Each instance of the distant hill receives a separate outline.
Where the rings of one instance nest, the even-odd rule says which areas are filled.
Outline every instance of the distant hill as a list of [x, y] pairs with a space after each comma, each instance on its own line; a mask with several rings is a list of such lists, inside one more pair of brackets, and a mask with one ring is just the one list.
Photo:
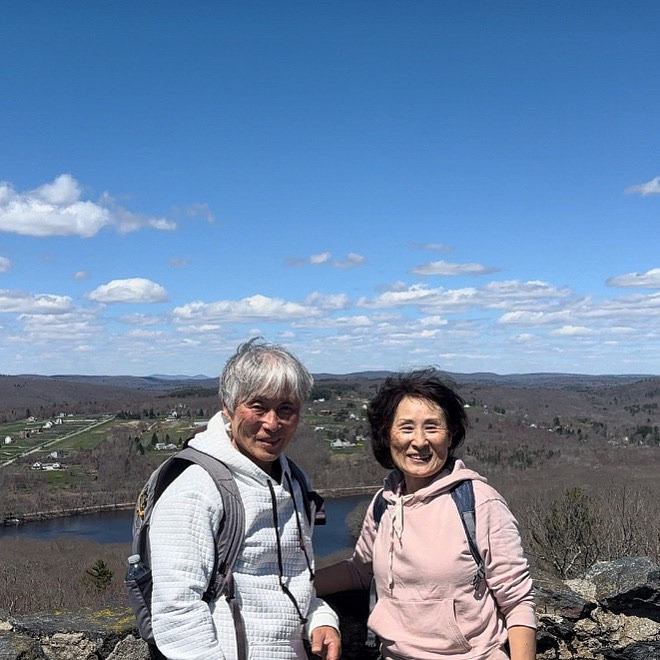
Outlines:
[[[0, 376], [0, 415], [7, 420], [24, 418], [28, 409], [32, 414], [43, 417], [64, 412], [116, 412], [120, 410], [148, 410], [155, 406], [160, 409], [175, 405], [185, 397], [189, 406], [211, 410], [217, 405], [217, 378], [178, 375], [174, 376], [156, 375], [142, 377], [130, 376], [44, 375], [27, 374], [15, 376]], [[509, 408], [506, 397], [513, 396], [516, 389], [532, 408], [533, 402], [541, 399], [547, 404], [549, 392], [578, 393], [593, 389], [615, 390], [621, 386], [632, 392], [637, 382], [644, 389], [657, 390], [660, 377], [647, 375], [595, 375], [544, 373], [500, 375], [493, 373], [479, 372], [470, 374], [449, 373], [445, 375], [467, 394], [466, 390], [485, 389], [498, 392], [497, 397], [502, 399], [499, 405]], [[345, 374], [315, 373], [316, 382], [325, 384], [359, 382], [366, 384], [383, 379], [392, 373], [385, 371], [364, 371]], [[365, 392], [367, 397], [372, 394], [370, 386]]]
[[177, 381], [196, 380], [213, 380], [213, 378], [200, 374], [194, 376], [180, 375], [175, 375], [153, 374], [147, 378], [152, 378], [162, 380], [173, 380]]
[[[515, 374], [503, 375], [487, 372], [463, 373], [443, 372], [447, 378], [459, 385], [503, 385], [517, 387], [545, 387], [560, 388], [612, 386], [636, 382], [658, 377], [657, 376], [640, 374], [610, 375], [595, 375], [560, 373], [543, 373]], [[313, 374], [316, 381], [334, 380], [381, 380], [394, 373], [387, 371], [364, 371], [345, 374], [333, 374], [325, 373]]]

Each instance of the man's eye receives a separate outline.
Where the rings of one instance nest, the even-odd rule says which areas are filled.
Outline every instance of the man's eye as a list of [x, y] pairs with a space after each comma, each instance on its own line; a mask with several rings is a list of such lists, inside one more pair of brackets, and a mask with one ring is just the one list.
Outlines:
[[290, 416], [294, 414], [296, 412], [294, 407], [289, 405], [285, 405], [287, 406], [283, 406], [278, 409], [278, 415], [283, 416]]
[[254, 403], [250, 405], [250, 409], [255, 412], [260, 413], [264, 411], [264, 407], [260, 404], [256, 403]]

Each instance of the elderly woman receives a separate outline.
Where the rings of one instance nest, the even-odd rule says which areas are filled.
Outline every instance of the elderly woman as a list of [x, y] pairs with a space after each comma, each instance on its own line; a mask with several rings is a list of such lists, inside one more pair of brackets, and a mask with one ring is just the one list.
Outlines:
[[[242, 345], [226, 364], [219, 383], [222, 411], [211, 419], [206, 430], [194, 436], [189, 445], [225, 463], [234, 475], [245, 511], [245, 536], [233, 572], [235, 596], [242, 614], [250, 660], [299, 660], [307, 657], [302, 638], [308, 635], [313, 651], [327, 660], [340, 660], [340, 647], [337, 616], [314, 592], [312, 529], [305, 515], [301, 484], [293, 478], [288, 460], [283, 453], [296, 432], [303, 402], [308, 398], [313, 382], [311, 375], [294, 355], [280, 346], [253, 339]], [[155, 504], [149, 535], [153, 577], [152, 618], [154, 635], [159, 652], [168, 659], [231, 660], [237, 658], [237, 635], [228, 602], [223, 599], [208, 603], [203, 599], [214, 564], [216, 540], [223, 516], [222, 498], [210, 475], [201, 467], [193, 464], [174, 480]]]
[[[502, 497], [477, 473], [468, 469], [453, 454], [465, 438], [467, 422], [462, 398], [441, 381], [433, 369], [395, 375], [387, 379], [368, 408], [374, 455], [380, 464], [392, 470], [369, 507], [352, 558], [317, 571], [316, 585], [319, 595], [354, 589], [368, 589], [373, 579], [378, 599], [367, 623], [379, 639], [382, 658], [425, 660], [448, 658], [479, 660], [532, 660], [535, 656], [535, 612], [531, 581], [516, 522]], [[470, 480], [475, 498], [476, 546], [483, 563], [485, 580], [475, 580], [476, 564], [455, 502], [450, 494], [458, 483]], [[386, 507], [378, 524], [379, 501]]]

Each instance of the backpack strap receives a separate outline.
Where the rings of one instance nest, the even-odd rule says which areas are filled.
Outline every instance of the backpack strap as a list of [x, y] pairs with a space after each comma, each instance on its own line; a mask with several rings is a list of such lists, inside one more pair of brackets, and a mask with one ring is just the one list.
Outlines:
[[245, 534], [245, 513], [241, 497], [234, 477], [230, 469], [221, 461], [188, 445], [176, 455], [178, 459], [199, 465], [205, 469], [213, 480], [221, 496], [223, 504], [223, 517], [215, 545], [215, 558], [213, 572], [207, 588], [202, 598], [206, 602], [211, 602], [221, 595], [225, 596], [230, 608], [235, 628], [238, 660], [247, 660], [247, 642], [244, 621], [235, 597], [233, 574], [233, 567], [239, 553]]
[[[326, 525], [325, 500], [315, 491], [309, 489], [308, 482], [304, 474], [294, 461], [287, 457], [288, 462], [292, 477], [298, 482], [301, 490], [305, 512], [310, 526], [322, 525]], [[314, 520], [312, 520], [312, 504], [315, 504], [315, 515]]]
[[[476, 537], [476, 521], [474, 492], [472, 480], [464, 480], [456, 484], [450, 492], [458, 511], [472, 557], [477, 565], [477, 569], [472, 583], [476, 591], [485, 577], [485, 569], [483, 560], [477, 546]], [[373, 518], [377, 531], [388, 504], [383, 495], [383, 488], [375, 496], [373, 507]], [[372, 578], [370, 587], [369, 612], [373, 611], [378, 597], [375, 588], [375, 579]], [[375, 648], [379, 642], [377, 636], [369, 629], [367, 633], [366, 645], [371, 648]]]
[[[377, 531], [382, 517], [387, 507], [387, 502], [384, 497], [382, 487], [375, 496], [373, 506], [373, 518], [375, 525]], [[372, 577], [369, 590], [369, 613], [371, 613], [375, 607], [378, 600], [375, 577]], [[365, 643], [369, 649], [374, 649], [378, 647], [380, 643], [378, 636], [368, 627]]]
[[380, 522], [385, 511], [387, 507], [387, 502], [384, 497], [383, 493], [383, 489], [381, 488], [376, 495], [373, 507], [373, 519], [377, 529], [379, 528]]
[[477, 546], [476, 537], [476, 521], [474, 492], [472, 480], [465, 480], [458, 483], [451, 491], [451, 496], [457, 508], [466, 536], [470, 552], [477, 566], [476, 574], [471, 582], [475, 589], [479, 588], [480, 584], [485, 577], [485, 569], [483, 560]]

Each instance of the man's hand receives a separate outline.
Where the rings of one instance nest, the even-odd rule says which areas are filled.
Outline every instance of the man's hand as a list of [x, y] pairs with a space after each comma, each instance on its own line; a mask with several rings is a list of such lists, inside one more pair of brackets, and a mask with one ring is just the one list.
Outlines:
[[340, 660], [341, 650], [341, 642], [338, 630], [330, 626], [320, 626], [311, 631], [311, 647], [312, 653], [319, 656], [324, 660]]

